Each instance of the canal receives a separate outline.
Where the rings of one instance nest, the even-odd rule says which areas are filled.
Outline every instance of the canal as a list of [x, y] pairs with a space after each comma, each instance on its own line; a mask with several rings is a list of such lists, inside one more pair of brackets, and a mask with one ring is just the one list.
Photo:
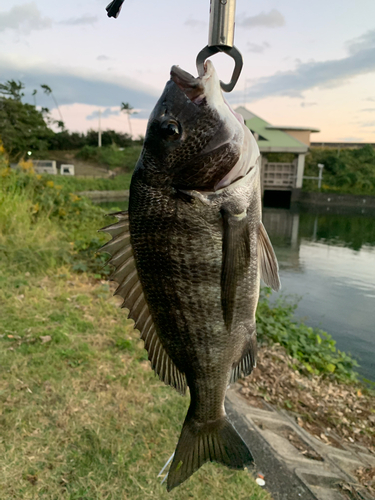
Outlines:
[[300, 210], [296, 212], [287, 209], [271, 208], [263, 208], [263, 222], [269, 234], [279, 261], [283, 296], [291, 295], [299, 300], [296, 315], [308, 325], [326, 330], [336, 340], [338, 349], [351, 353], [361, 365], [359, 371], [367, 379], [375, 380], [375, 218], [364, 215], [354, 215], [347, 212], [334, 214]]

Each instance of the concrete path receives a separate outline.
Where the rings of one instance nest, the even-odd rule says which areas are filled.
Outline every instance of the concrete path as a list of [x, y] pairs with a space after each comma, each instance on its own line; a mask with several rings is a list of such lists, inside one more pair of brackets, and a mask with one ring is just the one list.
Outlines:
[[129, 198], [129, 190], [113, 190], [111, 191], [85, 191], [77, 193], [80, 196], [84, 196], [90, 198], [93, 202], [120, 201], [127, 201]]
[[299, 499], [312, 500], [372, 500], [365, 491], [358, 483], [354, 473], [359, 467], [375, 466], [375, 456], [369, 453], [367, 449], [356, 445], [351, 445], [341, 442], [341, 449], [327, 445], [311, 435], [297, 424], [294, 419], [285, 410], [278, 411], [269, 406], [269, 410], [263, 410], [250, 406], [245, 399], [238, 394], [238, 386], [234, 385], [227, 391], [226, 408], [229, 417], [238, 431], [249, 446], [254, 456], [256, 464], [254, 472], [261, 472], [266, 482], [266, 487], [271, 494], [274, 500], [295, 500]]

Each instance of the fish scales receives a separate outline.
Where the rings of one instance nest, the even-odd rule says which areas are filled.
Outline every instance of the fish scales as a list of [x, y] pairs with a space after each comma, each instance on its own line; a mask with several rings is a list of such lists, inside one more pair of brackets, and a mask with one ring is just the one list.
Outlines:
[[[277, 261], [261, 220], [260, 157], [257, 144], [247, 128], [223, 100], [218, 79], [212, 64], [207, 62], [204, 74], [195, 78], [175, 66], [171, 69], [171, 77], [150, 118], [143, 150], [133, 175], [130, 189], [129, 214], [118, 213], [119, 222], [106, 229], [114, 237], [106, 248], [116, 257], [113, 278], [119, 282], [119, 292], [145, 342], [153, 368], [162, 380], [184, 394], [186, 383], [189, 388], [191, 401], [168, 477], [167, 490], [178, 486], [207, 461], [216, 461], [235, 469], [240, 469], [250, 465], [253, 459], [248, 448], [227, 419], [223, 405], [228, 383], [251, 372], [256, 360], [256, 334], [255, 315], [259, 294], [260, 274], [266, 283], [277, 290], [279, 285]], [[121, 255], [130, 255], [122, 248], [123, 241], [129, 241], [135, 264], [121, 265]], [[132, 273], [129, 286], [123, 274], [127, 272]], [[134, 285], [134, 272], [139, 281]], [[130, 238], [125, 236], [130, 230]]]

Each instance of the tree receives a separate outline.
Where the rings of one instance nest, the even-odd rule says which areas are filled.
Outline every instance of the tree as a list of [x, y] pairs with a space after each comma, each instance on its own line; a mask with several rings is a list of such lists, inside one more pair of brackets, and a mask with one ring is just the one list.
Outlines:
[[45, 113], [36, 109], [34, 105], [22, 102], [24, 85], [20, 82], [10, 80], [0, 85], [0, 137], [12, 160], [18, 160], [29, 151], [38, 151], [48, 149], [48, 143], [54, 133], [48, 126], [45, 119]]
[[[44, 84], [39, 85], [41, 86], [47, 96], [51, 95], [52, 98], [55, 104], [60, 116], [60, 121], [59, 119], [58, 124], [59, 128], [64, 129], [65, 127], [62, 114], [56, 99], [51, 88], [48, 85]], [[62, 127], [61, 125], [62, 123]]]
[[127, 115], [128, 117], [129, 129], [131, 137], [133, 136], [132, 132], [132, 128], [131, 124], [130, 117], [132, 114], [136, 114], [133, 107], [128, 103], [122, 102], [121, 105], [121, 111], [124, 111]]
[[4, 85], [0, 83], [0, 92], [3, 96], [7, 96], [15, 100], [20, 101], [24, 95], [25, 94], [21, 91], [24, 89], [24, 85], [21, 81], [16, 82], [15, 80], [7, 80]]

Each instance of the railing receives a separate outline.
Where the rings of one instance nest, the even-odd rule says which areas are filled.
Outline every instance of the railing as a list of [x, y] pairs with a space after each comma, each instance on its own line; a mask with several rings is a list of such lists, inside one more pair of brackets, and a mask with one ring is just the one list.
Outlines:
[[270, 163], [266, 162], [263, 166], [263, 170], [262, 174], [263, 180], [263, 184], [264, 188], [275, 187], [273, 188], [290, 189], [295, 188], [296, 168], [297, 168], [296, 163]]

